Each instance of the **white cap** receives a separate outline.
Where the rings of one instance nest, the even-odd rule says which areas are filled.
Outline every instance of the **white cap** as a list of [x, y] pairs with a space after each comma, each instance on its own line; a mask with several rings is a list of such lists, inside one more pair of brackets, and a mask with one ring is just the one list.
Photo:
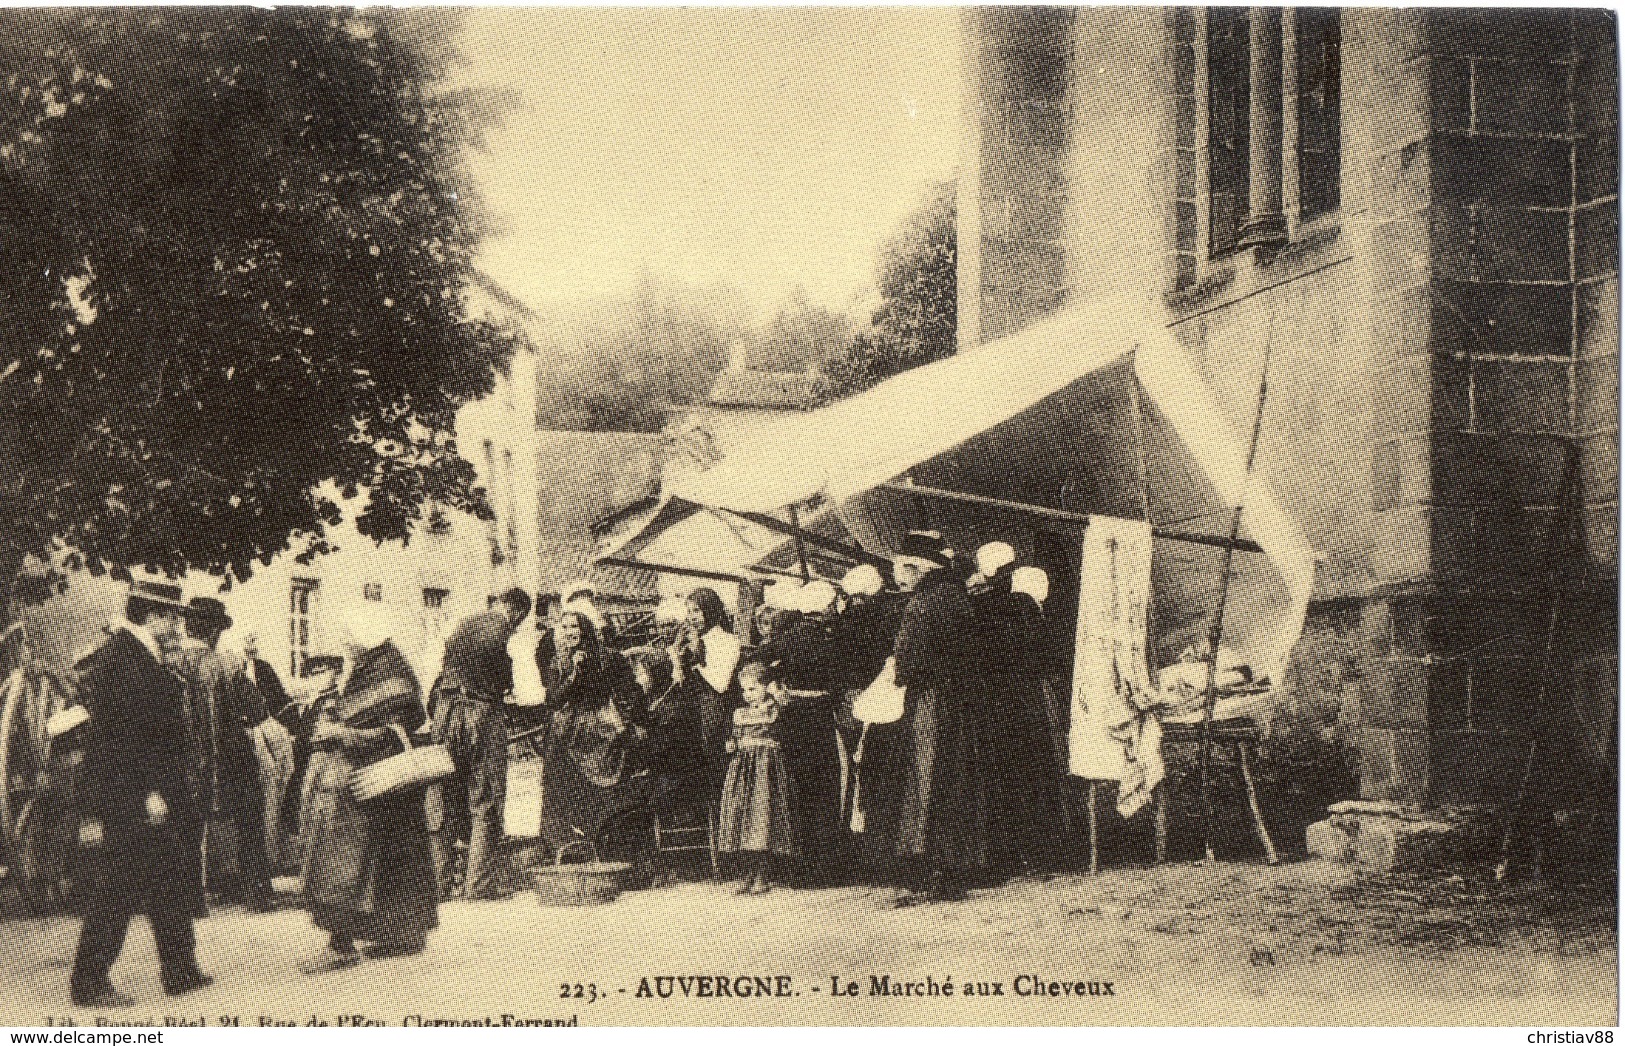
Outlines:
[[1027, 566], [1018, 568], [1011, 574], [1011, 592], [1024, 593], [1030, 596], [1041, 606], [1046, 602], [1049, 591], [1049, 579], [1046, 572], [1036, 567]]
[[986, 577], [991, 578], [1002, 568], [1015, 562], [1016, 556], [1014, 549], [1007, 542], [995, 541], [983, 545], [976, 554], [978, 571]]
[[875, 596], [883, 590], [883, 580], [877, 568], [866, 563], [854, 567], [845, 574], [840, 587], [850, 596]]
[[602, 611], [588, 598], [578, 595], [566, 602], [562, 608], [562, 612], [578, 614], [588, 619], [601, 634], [608, 622]]
[[799, 594], [802, 587], [801, 583], [792, 579], [780, 579], [769, 583], [764, 590], [764, 604], [778, 609], [789, 610], [799, 609]]
[[815, 579], [802, 587], [799, 594], [797, 609], [806, 614], [820, 614], [829, 612], [835, 605], [838, 593], [834, 585], [823, 579]]
[[361, 610], [341, 617], [335, 630], [334, 637], [338, 643], [340, 652], [347, 652], [346, 648], [364, 650], [372, 650], [390, 639], [390, 624], [384, 612]]

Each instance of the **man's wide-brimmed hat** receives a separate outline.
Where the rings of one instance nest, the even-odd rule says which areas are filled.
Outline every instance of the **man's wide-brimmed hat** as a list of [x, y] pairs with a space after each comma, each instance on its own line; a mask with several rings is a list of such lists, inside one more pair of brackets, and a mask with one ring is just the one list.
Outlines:
[[185, 611], [189, 609], [183, 598], [181, 585], [152, 580], [147, 578], [133, 577], [130, 582], [129, 597], [151, 604], [169, 607]]
[[940, 566], [947, 566], [953, 558], [953, 554], [940, 532], [932, 530], [913, 530], [908, 533], [903, 540], [900, 552], [902, 558], [926, 560]]
[[200, 624], [213, 624], [227, 630], [234, 624], [222, 601], [211, 597], [200, 596], [192, 599], [187, 609], [189, 618]]

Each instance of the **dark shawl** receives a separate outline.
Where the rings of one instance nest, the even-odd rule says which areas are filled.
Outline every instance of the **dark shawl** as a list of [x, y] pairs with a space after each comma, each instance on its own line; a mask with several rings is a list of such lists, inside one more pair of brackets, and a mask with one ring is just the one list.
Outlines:
[[[348, 783], [354, 770], [403, 751], [398, 738], [388, 738], [369, 750], [322, 748], [311, 756], [302, 807], [301, 828], [305, 835], [304, 888], [306, 900], [319, 927], [372, 940], [413, 940], [437, 925], [437, 896], [424, 803], [424, 789], [413, 789], [362, 805], [351, 796]], [[362, 654], [340, 694], [326, 700], [318, 713], [361, 730], [396, 725], [410, 735], [426, 721], [417, 679], [405, 658], [390, 641]]]

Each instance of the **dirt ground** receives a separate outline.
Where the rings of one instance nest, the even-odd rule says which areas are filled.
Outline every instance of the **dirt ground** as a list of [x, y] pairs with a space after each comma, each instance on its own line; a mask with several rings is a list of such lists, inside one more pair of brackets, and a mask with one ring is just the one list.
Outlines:
[[[576, 1020], [585, 1025], [748, 1024], [1410, 1024], [1613, 1025], [1617, 1019], [1617, 893], [1612, 882], [1568, 883], [1559, 888], [1497, 888], [1479, 873], [1361, 879], [1342, 866], [1308, 862], [1271, 867], [1243, 864], [1117, 868], [1098, 875], [1019, 880], [958, 903], [897, 909], [891, 888], [779, 889], [763, 897], [735, 897], [729, 883], [692, 882], [629, 894], [594, 908], [545, 908], [527, 893], [500, 902], [444, 904], [441, 925], [424, 956], [375, 961], [319, 978], [302, 977], [294, 963], [322, 941], [298, 909], [257, 916], [229, 908], [199, 923], [200, 959], [218, 983], [176, 1004], [160, 995], [151, 937], [139, 922], [113, 977], [141, 1006], [100, 1016], [117, 1021], [331, 1022]], [[65, 981], [78, 923], [53, 917], [0, 922], [0, 1023], [95, 1023], [98, 1015], [68, 1006]], [[953, 981], [953, 996], [873, 994], [883, 976], [893, 993]], [[727, 977], [731, 996], [767, 987], [769, 997], [715, 998], [716, 986], [696, 976]], [[1057, 993], [1031, 995], [1034, 978]]]

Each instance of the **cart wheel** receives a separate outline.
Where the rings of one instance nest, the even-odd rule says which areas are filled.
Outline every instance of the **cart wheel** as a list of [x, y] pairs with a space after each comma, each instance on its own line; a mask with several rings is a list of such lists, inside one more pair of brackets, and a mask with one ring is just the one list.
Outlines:
[[16, 872], [19, 891], [26, 907], [34, 915], [46, 915], [61, 910], [70, 895], [72, 886], [64, 839], [60, 826], [50, 814], [49, 805], [32, 798], [24, 803], [19, 815]]
[[33, 784], [32, 768], [26, 765], [31, 754], [23, 751], [27, 733], [20, 724], [26, 689], [25, 672], [19, 667], [11, 672], [0, 686], [0, 851], [15, 860], [15, 842], [18, 838], [16, 830], [26, 790], [31, 792]]

